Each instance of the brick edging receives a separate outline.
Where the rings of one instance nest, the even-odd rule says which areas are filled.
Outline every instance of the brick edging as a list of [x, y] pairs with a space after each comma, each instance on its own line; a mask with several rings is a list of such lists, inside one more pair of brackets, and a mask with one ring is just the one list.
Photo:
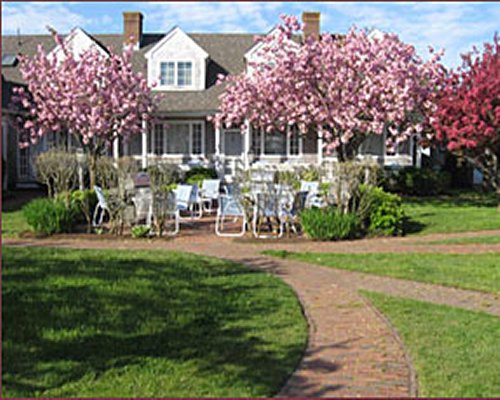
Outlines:
[[375, 307], [371, 301], [365, 296], [358, 292], [360, 298], [374, 313], [387, 327], [403, 353], [407, 366], [409, 372], [408, 381], [408, 385], [409, 397], [414, 398], [418, 397], [418, 383], [417, 374], [413, 366], [413, 363], [410, 355], [397, 329], [383, 313]]

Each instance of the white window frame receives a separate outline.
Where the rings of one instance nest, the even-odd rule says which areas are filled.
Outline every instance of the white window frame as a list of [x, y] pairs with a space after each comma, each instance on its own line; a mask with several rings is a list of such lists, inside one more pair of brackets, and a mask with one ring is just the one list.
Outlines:
[[[255, 154], [260, 158], [275, 159], [279, 159], [285, 157], [291, 159], [297, 159], [303, 157], [303, 135], [299, 133], [299, 150], [298, 154], [291, 154], [290, 151], [291, 148], [290, 143], [291, 136], [290, 135], [290, 131], [291, 127], [287, 127], [287, 133], [280, 133], [286, 136], [286, 154], [281, 155], [275, 154], [265, 154], [265, 137], [266, 133], [263, 131], [261, 131], [260, 136], [260, 154]], [[253, 136], [255, 128], [251, 128], [250, 134]]]
[[[191, 158], [201, 158], [206, 156], [206, 127], [204, 121], [196, 120], [169, 120], [160, 122], [154, 123], [150, 131], [148, 147], [147, 151], [149, 156], [153, 157], [176, 158], [188, 156]], [[169, 128], [173, 125], [189, 125], [188, 154], [182, 153], [167, 153], [167, 145], [169, 138]], [[193, 154], [193, 137], [194, 127], [198, 123], [201, 127], [201, 153], [197, 154]], [[155, 149], [155, 138], [156, 132], [155, 125], [162, 125], [163, 139], [163, 150], [162, 154], [156, 154]]]
[[[193, 89], [195, 86], [195, 64], [194, 60], [179, 59], [179, 60], [170, 59], [166, 60], [160, 60], [157, 65], [159, 73], [158, 87], [163, 89], [167, 88], [176, 89]], [[191, 63], [191, 85], [184, 85], [180, 86], [178, 83], [178, 63]], [[161, 63], [174, 63], [174, 84], [161, 84]]]

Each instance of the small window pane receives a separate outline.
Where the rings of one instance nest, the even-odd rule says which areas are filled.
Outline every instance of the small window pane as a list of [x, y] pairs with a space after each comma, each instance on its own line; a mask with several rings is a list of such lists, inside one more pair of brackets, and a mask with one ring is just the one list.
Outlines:
[[189, 155], [189, 124], [172, 124], [168, 126], [167, 151], [168, 154], [178, 154]]
[[193, 124], [192, 130], [192, 153], [195, 154], [202, 154], [202, 125], [197, 123], [198, 124]]
[[292, 127], [289, 139], [290, 143], [290, 155], [299, 155], [300, 153], [300, 136], [299, 131], [297, 127]]
[[175, 77], [175, 63], [173, 62], [164, 62], [160, 63], [160, 84], [163, 85], [174, 85], [175, 83], [174, 79]]
[[190, 86], [192, 83], [192, 63], [190, 62], [178, 62], [177, 67], [177, 75], [178, 83], [177, 81], [178, 86]]
[[154, 141], [154, 154], [161, 155], [164, 153], [164, 134], [163, 125], [161, 124], [155, 124]]
[[253, 154], [258, 155], [262, 154], [261, 153], [261, 130], [258, 128], [253, 128], [251, 129], [252, 135], [252, 150]]
[[278, 132], [273, 132], [269, 133], [264, 133], [265, 137], [265, 154], [270, 155], [286, 155], [286, 133]]

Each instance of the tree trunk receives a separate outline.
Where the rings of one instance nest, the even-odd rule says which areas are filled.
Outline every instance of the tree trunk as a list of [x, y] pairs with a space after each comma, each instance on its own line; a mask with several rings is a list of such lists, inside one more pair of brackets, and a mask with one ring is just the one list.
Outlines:
[[96, 184], [96, 179], [97, 159], [98, 157], [96, 153], [92, 152], [89, 155], [89, 169], [90, 185], [90, 189], [92, 190]]

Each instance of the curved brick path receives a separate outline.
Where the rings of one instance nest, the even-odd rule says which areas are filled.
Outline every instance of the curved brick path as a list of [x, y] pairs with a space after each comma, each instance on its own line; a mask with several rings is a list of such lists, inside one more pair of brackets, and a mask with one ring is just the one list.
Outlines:
[[[369, 397], [416, 396], [415, 376], [409, 359], [397, 335], [390, 326], [356, 291], [360, 288], [428, 301], [484, 311], [500, 316], [500, 299], [494, 295], [427, 284], [309, 265], [301, 262], [271, 258], [260, 255], [261, 251], [267, 248], [301, 251], [431, 251], [434, 246], [412, 245], [408, 238], [368, 240], [345, 243], [279, 242], [240, 243], [227, 239], [215, 238], [212, 234], [198, 235], [186, 234], [170, 241], [136, 241], [129, 239], [108, 240], [104, 238], [83, 238], [57, 237], [46, 239], [19, 239], [5, 240], [4, 244], [79, 248], [150, 249], [178, 250], [234, 260], [277, 275], [293, 288], [299, 297], [309, 322], [309, 341], [305, 356], [297, 369], [278, 396], [296, 397]], [[461, 246], [460, 251], [476, 251], [477, 246]], [[414, 240], [431, 240], [442, 238], [436, 235]], [[496, 246], [491, 246], [485, 251], [500, 251]]]

